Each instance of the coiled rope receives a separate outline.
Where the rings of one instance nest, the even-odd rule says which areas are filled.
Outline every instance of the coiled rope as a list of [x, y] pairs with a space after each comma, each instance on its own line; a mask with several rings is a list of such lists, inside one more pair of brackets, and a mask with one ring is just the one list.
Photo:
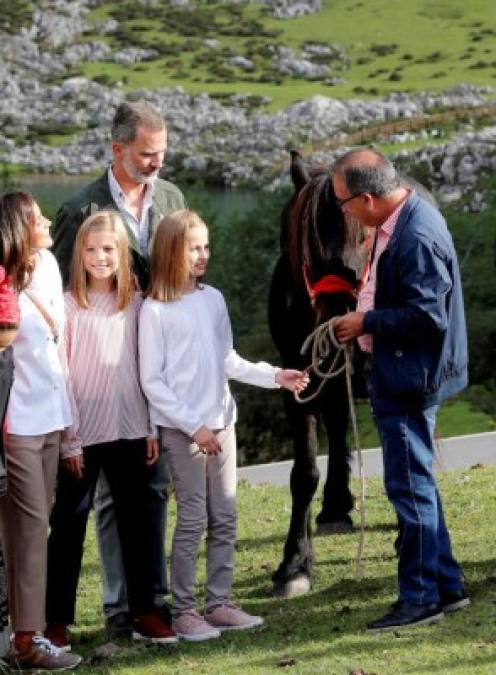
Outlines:
[[[355, 448], [358, 457], [360, 492], [360, 535], [356, 561], [355, 576], [358, 581], [363, 577], [363, 557], [365, 537], [365, 480], [362, 453], [359, 437], [357, 420], [352, 388], [352, 378], [353, 368], [352, 363], [353, 345], [349, 343], [339, 343], [334, 334], [334, 323], [337, 317], [334, 317], [320, 325], [306, 338], [301, 350], [303, 356], [311, 350], [311, 363], [304, 372], [312, 371], [322, 380], [315, 392], [305, 398], [295, 391], [294, 397], [298, 403], [306, 403], [316, 398], [328, 380], [336, 377], [345, 372], [348, 400], [353, 432]], [[333, 347], [337, 352], [327, 371], [321, 370], [322, 363], [330, 357]]]

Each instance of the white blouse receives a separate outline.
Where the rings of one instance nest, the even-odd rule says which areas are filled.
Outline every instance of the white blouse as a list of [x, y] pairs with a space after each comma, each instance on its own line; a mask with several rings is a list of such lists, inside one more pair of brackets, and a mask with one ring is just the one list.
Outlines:
[[[21, 292], [19, 297], [20, 321], [19, 331], [13, 343], [14, 377], [6, 418], [6, 429], [8, 433], [19, 435], [40, 435], [63, 429], [72, 423], [71, 410], [66, 388], [65, 376], [59, 353], [59, 349], [50, 328], [37, 307], [25, 293]], [[47, 250], [39, 250], [36, 255], [36, 263], [32, 279], [28, 289], [44, 307], [56, 324], [59, 336], [59, 344], [63, 341], [64, 307], [61, 276], [54, 256]]]
[[275, 377], [279, 369], [265, 362], [253, 363], [241, 358], [233, 349], [231, 326], [225, 302], [221, 293], [213, 287], [205, 285], [174, 302], [161, 302], [147, 298], [143, 304], [140, 315], [139, 332], [140, 375], [143, 389], [149, 401], [151, 421], [154, 425], [179, 429], [191, 436], [203, 425], [213, 429], [221, 429], [233, 424], [236, 419], [236, 406], [228, 385], [228, 378], [268, 388], [277, 388]]

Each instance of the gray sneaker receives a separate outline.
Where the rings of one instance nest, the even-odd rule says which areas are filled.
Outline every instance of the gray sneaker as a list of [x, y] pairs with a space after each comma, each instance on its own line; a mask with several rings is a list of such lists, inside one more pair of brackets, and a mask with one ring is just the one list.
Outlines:
[[192, 610], [180, 614], [173, 618], [172, 622], [172, 626], [177, 636], [185, 640], [194, 642], [212, 639], [219, 638], [221, 634], [219, 630], [205, 621], [196, 611]]
[[7, 655], [6, 659], [11, 668], [23, 671], [36, 670], [62, 671], [76, 668], [80, 663], [82, 659], [79, 655], [72, 653], [62, 651], [53, 645], [50, 641], [43, 637], [35, 636], [29, 649], [22, 652], [17, 652], [13, 646]]
[[250, 615], [232, 603], [228, 602], [221, 605], [216, 606], [207, 610], [204, 615], [206, 622], [220, 631], [235, 630], [243, 630], [261, 626], [264, 624], [264, 619], [259, 616]]

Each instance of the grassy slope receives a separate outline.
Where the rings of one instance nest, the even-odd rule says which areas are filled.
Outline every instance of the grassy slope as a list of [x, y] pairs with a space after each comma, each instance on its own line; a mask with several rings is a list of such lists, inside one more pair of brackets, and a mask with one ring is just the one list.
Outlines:
[[[473, 600], [472, 607], [459, 614], [447, 618], [437, 626], [413, 629], [387, 635], [367, 635], [365, 624], [380, 615], [396, 597], [396, 560], [393, 555], [394, 519], [378, 480], [369, 481], [367, 487], [366, 520], [365, 573], [361, 582], [354, 579], [358, 535], [316, 539], [315, 544], [316, 559], [314, 587], [307, 597], [286, 601], [269, 598], [270, 575], [279, 561], [289, 519], [290, 497], [287, 489], [241, 485], [239, 497], [240, 525], [233, 595], [245, 608], [266, 617], [267, 626], [259, 632], [225, 635], [221, 640], [195, 645], [182, 644], [171, 652], [158, 649], [131, 649], [118, 658], [80, 668], [81, 675], [115, 673], [124, 675], [256, 673], [265, 674], [283, 672], [310, 674], [346, 675], [358, 668], [371, 675], [419, 675], [423, 674], [478, 675], [493, 673], [496, 660], [496, 642], [494, 638], [494, 622], [496, 618], [496, 577], [494, 571], [494, 542], [496, 535], [494, 484], [496, 477], [496, 468], [481, 468], [441, 475], [440, 485], [456, 554], [464, 569], [467, 586]], [[78, 626], [74, 629], [76, 649], [89, 658], [94, 648], [105, 640], [99, 610], [100, 590], [93, 532], [92, 528], [86, 552], [78, 609]], [[204, 581], [204, 558], [202, 553], [199, 569], [200, 583]], [[175, 509], [171, 503], [171, 529]]]
[[[496, 28], [496, 4], [488, 0], [472, 0], [469, 4], [456, 0], [439, 0], [433, 3], [422, 0], [375, 0], [371, 3], [345, 0], [327, 0], [323, 11], [314, 15], [286, 21], [266, 17], [259, 7], [248, 7], [243, 10], [242, 21], [257, 17], [265, 27], [281, 32], [277, 38], [254, 37], [258, 45], [275, 42], [299, 48], [307, 41], [339, 43], [346, 46], [353, 61], [350, 70], [344, 73], [345, 83], [331, 87], [323, 83], [285, 77], [280, 85], [242, 80], [251, 79], [256, 80], [269, 62], [261, 60], [252, 75], [235, 68], [235, 82], [206, 82], [210, 75], [206, 66], [192, 65], [192, 57], [202, 49], [200, 38], [172, 59], [165, 57], [140, 65], [141, 70], [109, 63], [84, 64], [83, 71], [89, 77], [105, 74], [114, 82], [121, 81], [126, 88], [183, 86], [192, 93], [248, 92], [272, 97], [272, 109], [277, 109], [297, 100], [320, 94], [341, 98], [356, 96], [358, 86], [360, 95], [383, 95], [391, 91], [441, 90], [462, 82], [478, 84], [495, 84], [496, 66], [494, 55]], [[140, 39], [146, 38], [150, 44], [164, 40], [164, 32], [154, 23], [141, 19], [126, 22], [127, 28], [138, 23], [147, 29], [139, 32]], [[208, 37], [217, 37], [225, 47], [233, 47], [240, 55], [245, 52], [248, 38], [215, 35], [209, 32]], [[398, 47], [389, 55], [379, 56], [370, 50], [373, 45], [390, 45], [394, 43]], [[184, 36], [177, 32], [165, 35], [166, 41], [184, 45]], [[94, 13], [100, 17], [106, 16], [115, 4], [107, 2]], [[485, 67], [471, 68], [479, 62], [485, 62]], [[358, 64], [358, 59], [369, 59], [368, 63]]]
[[[355, 64], [349, 74], [349, 83], [332, 88], [333, 96], [348, 98], [353, 95], [353, 88], [357, 86], [377, 86], [380, 92], [430, 89], [435, 90], [444, 89], [465, 80], [479, 84], [487, 84], [496, 73], [496, 69], [477, 71], [468, 67], [478, 60], [489, 59], [484, 50], [489, 49], [491, 55], [494, 48], [494, 35], [479, 42], [471, 42], [470, 34], [475, 30], [474, 25], [484, 17], [484, 28], [496, 25], [496, 4], [483, 0], [476, 0], [468, 3], [452, 0], [434, 2], [393, 0], [375, 0], [371, 2], [350, 2], [346, 0], [327, 1], [325, 12], [290, 22], [285, 33], [294, 44], [298, 43], [300, 35], [307, 34], [315, 40], [340, 42], [348, 46], [355, 62], [359, 57], [370, 57], [370, 46], [397, 43], [398, 47], [390, 56], [376, 57], [373, 62], [361, 65]], [[389, 74], [398, 67], [402, 67], [403, 81], [388, 81]], [[460, 57], [467, 47], [475, 47], [471, 59], [461, 61]], [[435, 62], [428, 57], [435, 52], [442, 52], [442, 56]], [[388, 71], [373, 78], [368, 77], [380, 68]], [[412, 60], [401, 59], [406, 54], [413, 55]], [[443, 77], [434, 77], [441, 71], [446, 71]]]

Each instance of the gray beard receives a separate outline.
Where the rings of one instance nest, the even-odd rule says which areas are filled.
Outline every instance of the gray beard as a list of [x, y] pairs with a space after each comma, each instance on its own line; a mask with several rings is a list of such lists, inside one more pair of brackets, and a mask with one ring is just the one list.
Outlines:
[[129, 176], [131, 178], [140, 184], [151, 185], [155, 182], [158, 177], [158, 171], [151, 175], [146, 175], [138, 171], [134, 165], [126, 158], [123, 158], [122, 163], [124, 169]]

